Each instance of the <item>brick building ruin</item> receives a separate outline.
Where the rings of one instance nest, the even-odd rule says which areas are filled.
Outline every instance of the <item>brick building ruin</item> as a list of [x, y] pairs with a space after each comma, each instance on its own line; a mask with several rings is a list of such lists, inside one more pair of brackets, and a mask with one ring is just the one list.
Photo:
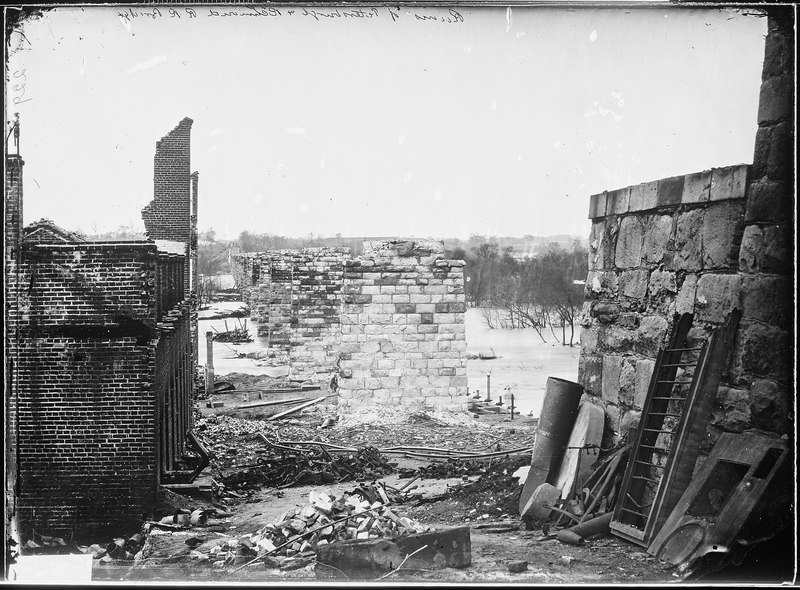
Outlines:
[[373, 405], [405, 408], [418, 406], [437, 410], [466, 411], [467, 404], [464, 277], [462, 260], [445, 260], [441, 241], [367, 241], [362, 255], [353, 258], [347, 248], [312, 248], [235, 254], [230, 257], [233, 276], [261, 336], [266, 336], [269, 355], [275, 364], [288, 364], [291, 378], [324, 381], [336, 376], [338, 380], [338, 405], [343, 415]]
[[664, 179], [593, 195], [590, 204], [591, 230], [589, 264], [582, 328], [579, 379], [587, 393], [603, 404], [614, 439], [636, 430], [659, 348], [663, 348], [679, 314], [692, 314], [691, 343], [701, 344], [737, 310], [742, 313], [700, 450], [707, 454], [721, 434], [753, 428], [791, 437], [794, 394], [792, 367], [793, 353], [793, 198], [793, 31], [772, 13], [768, 24], [753, 164], [731, 166]]
[[148, 241], [90, 242], [45, 220], [22, 229], [23, 162], [19, 155], [7, 155], [5, 208], [6, 354], [7, 477], [6, 484], [6, 518], [10, 531], [23, 542], [37, 534], [57, 535], [69, 539], [85, 539], [101, 533], [139, 526], [154, 510], [159, 485], [183, 466], [181, 462], [191, 424], [196, 352], [196, 311], [193, 274], [196, 270], [196, 176], [189, 173], [191, 120], [187, 118], [157, 144], [155, 160], [155, 194], [143, 213]]

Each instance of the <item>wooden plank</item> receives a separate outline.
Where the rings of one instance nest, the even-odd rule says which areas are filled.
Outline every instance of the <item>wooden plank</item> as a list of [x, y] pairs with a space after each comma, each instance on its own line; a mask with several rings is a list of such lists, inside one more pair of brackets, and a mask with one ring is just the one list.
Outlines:
[[306, 403], [296, 406], [274, 415], [267, 418], [266, 417], [266, 421], [272, 421], [297, 412], [305, 408], [316, 404], [321, 402], [329, 397], [335, 396], [337, 394], [330, 394], [328, 395], [319, 397]]

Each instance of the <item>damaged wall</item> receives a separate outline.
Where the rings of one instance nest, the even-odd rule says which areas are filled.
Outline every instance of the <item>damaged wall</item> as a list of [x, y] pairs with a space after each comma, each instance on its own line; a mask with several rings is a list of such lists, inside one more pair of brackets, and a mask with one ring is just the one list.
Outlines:
[[466, 309], [464, 290], [463, 261], [444, 259], [442, 242], [422, 241], [366, 241], [363, 255], [345, 263], [339, 389], [339, 409], [345, 414], [371, 407], [428, 408], [438, 410], [467, 411], [466, 346], [464, 316]]
[[235, 254], [231, 256], [231, 266], [235, 281], [250, 312], [251, 319], [257, 322], [257, 334], [268, 338], [267, 353], [275, 364], [290, 364], [290, 376], [299, 379], [325, 380], [335, 373], [340, 339], [340, 315], [342, 284], [345, 260], [349, 259], [350, 248], [317, 247], [298, 250], [274, 250], [255, 253]]
[[[13, 529], [23, 543], [38, 533], [82, 540], [101, 534], [137, 529], [154, 510], [159, 482], [180, 461], [185, 433], [191, 426], [191, 398], [194, 370], [192, 323], [197, 312], [187, 289], [187, 255], [163, 252], [154, 241], [88, 242], [44, 219], [21, 231], [22, 193], [21, 159], [9, 156], [6, 177], [6, 205], [11, 198], [18, 215], [6, 215], [5, 230], [15, 243], [6, 252], [6, 323], [7, 447], [12, 467], [7, 474], [7, 504], [12, 510]], [[18, 260], [12, 269], [11, 254]]]
[[664, 345], [675, 313], [694, 313], [694, 327], [690, 336], [701, 342], [735, 307], [743, 312], [723, 383], [719, 388], [703, 451], [708, 452], [722, 431], [737, 432], [754, 427], [781, 434], [790, 432], [793, 402], [791, 365], [793, 312], [791, 251], [794, 225], [792, 212], [793, 148], [790, 134], [793, 127], [791, 33], [771, 17], [767, 40], [753, 165], [730, 166], [651, 182], [591, 196], [589, 217], [593, 219], [583, 320], [579, 380], [589, 394], [601, 399], [616, 437], [637, 425], [658, 350]]
[[155, 248], [152, 244], [75, 244], [71, 245], [34, 245], [24, 255], [19, 315], [19, 336], [12, 344], [15, 359], [15, 398], [18, 417], [18, 521], [22, 537], [29, 538], [33, 531], [70, 535], [77, 530], [89, 533], [121, 524], [133, 525], [154, 501], [156, 488], [155, 425], [153, 379], [155, 320], [148, 281], [154, 280]]

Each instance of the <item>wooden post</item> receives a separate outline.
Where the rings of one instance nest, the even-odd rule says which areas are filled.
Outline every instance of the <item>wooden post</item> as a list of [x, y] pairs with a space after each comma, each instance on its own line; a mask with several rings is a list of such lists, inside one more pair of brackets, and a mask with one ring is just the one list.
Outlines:
[[513, 393], [511, 393], [510, 396], [510, 410], [511, 414], [510, 419], [512, 420], [514, 419], [515, 403], [515, 398]]
[[213, 355], [213, 331], [206, 331], [207, 355], [207, 360], [205, 370], [205, 391], [208, 396], [214, 392], [214, 378]]
[[490, 377], [491, 377], [490, 373], [487, 373], [487, 393], [486, 402], [490, 402], [491, 401], [490, 390]]

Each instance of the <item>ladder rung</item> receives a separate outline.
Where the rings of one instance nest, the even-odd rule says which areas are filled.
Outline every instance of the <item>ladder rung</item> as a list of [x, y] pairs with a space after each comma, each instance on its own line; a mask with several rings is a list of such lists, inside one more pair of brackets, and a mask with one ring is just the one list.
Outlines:
[[641, 444], [637, 446], [641, 447], [639, 448], [647, 448], [657, 450], [660, 452], [665, 454], [669, 452], [669, 450], [654, 446]]
[[667, 434], [672, 435], [674, 435], [674, 431], [669, 430], [657, 429], [648, 428], [644, 428], [643, 430], [649, 432], [655, 432]]
[[656, 479], [650, 478], [643, 476], [632, 475], [631, 478], [634, 479], [638, 479], [652, 482], [657, 484], [660, 483], [661, 479]]
[[676, 417], [680, 417], [683, 415], [681, 414], [672, 413], [664, 412], [651, 412], [647, 415], [649, 416], [654, 415], [659, 415]]
[[648, 518], [648, 515], [623, 507], [621, 507], [621, 510], [627, 512], [640, 516], [646, 519]]
[[665, 467], [645, 462], [638, 460], [633, 461], [637, 463], [651, 467], [661, 469], [665, 469]]
[[688, 351], [697, 351], [702, 350], [702, 347], [694, 347], [692, 348], [670, 348], [664, 349], [664, 352], [669, 352]]
[[660, 366], [665, 367], [680, 367], [697, 366], [697, 363], [676, 363], [674, 364], [663, 364]]
[[688, 385], [692, 383], [692, 381], [683, 381], [663, 380], [657, 380], [657, 383], [665, 383], [683, 385]]
[[687, 399], [686, 397], [680, 397], [670, 396], [666, 397], [662, 396], [654, 396], [650, 399], [657, 400], [666, 400], [683, 401]]

